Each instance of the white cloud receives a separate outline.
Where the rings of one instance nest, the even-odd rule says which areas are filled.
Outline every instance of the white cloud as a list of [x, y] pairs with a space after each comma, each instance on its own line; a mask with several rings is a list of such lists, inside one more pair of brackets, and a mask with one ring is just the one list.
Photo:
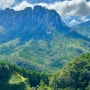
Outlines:
[[26, 1], [24, 1], [20, 4], [15, 6], [14, 9], [17, 10], [22, 10], [26, 8], [27, 7], [34, 7], [35, 5], [39, 5], [44, 6], [49, 9], [53, 9], [57, 11], [61, 16], [76, 16], [74, 15], [79, 16], [83, 16], [90, 15], [90, 2], [86, 2], [86, 0], [73, 0], [69, 1], [57, 2], [56, 3], [50, 4], [43, 3], [35, 4], [30, 4]]
[[57, 2], [53, 4], [46, 6], [50, 9], [54, 9], [62, 16], [76, 16], [74, 15], [79, 16], [83, 16], [90, 15], [90, 2], [86, 2], [85, 0], [71, 0], [73, 1], [69, 1]]
[[[71, 17], [72, 16], [77, 16], [82, 17], [80, 19], [84, 22], [90, 20], [90, 19], [86, 18], [86, 16], [90, 15], [90, 2], [86, 2], [86, 0], [70, 0], [72, 1], [65, 0], [62, 2], [56, 2], [52, 4], [48, 3], [50, 4], [43, 3], [31, 4], [25, 0], [22, 1], [24, 2], [20, 2], [22, 3], [15, 5], [17, 6], [12, 7], [13, 9], [17, 11], [25, 9], [27, 7], [32, 7], [32, 8], [36, 5], [40, 5], [49, 9], [53, 9], [57, 11], [61, 16], [63, 19], [67, 18], [65, 19], [67, 19]], [[17, 3], [15, 3], [15, 0], [14, 0], [0, 0], [0, 9], [5, 10], [3, 9], [10, 8], [11, 8], [12, 5]], [[69, 22], [71, 24], [77, 24], [80, 22], [78, 20], [74, 19]], [[65, 20], [63, 20], [65, 21], [67, 20]]]
[[[67, 23], [67, 19], [70, 18], [72, 19], [68, 22], [70, 26], [71, 25], [74, 25], [80, 23], [80, 22], [84, 22], [89, 20], [90, 19], [86, 18], [86, 16], [90, 15], [90, 2], [88, 2], [85, 0], [72, 0], [70, 1], [66, 0], [62, 2], [56, 2], [52, 4], [43, 3], [31, 4], [29, 2], [25, 1], [21, 2], [21, 3], [16, 5], [16, 6], [13, 7], [13, 9], [17, 11], [25, 9], [27, 7], [32, 7], [32, 9], [35, 5], [39, 5], [45, 7], [49, 9], [53, 9], [57, 11], [65, 22]], [[71, 18], [74, 16], [79, 17], [80, 20], [75, 19], [77, 18]]]
[[23, 2], [18, 5], [17, 5], [14, 7], [13, 8], [14, 10], [19, 11], [25, 9], [27, 7], [32, 7], [33, 9], [34, 5], [35, 4], [31, 4], [26, 1], [23, 1]]
[[73, 19], [70, 23], [70, 25], [75, 25], [80, 23], [75, 19]]
[[14, 0], [0, 0], [0, 9], [4, 10], [5, 9], [10, 7], [14, 2]]
[[90, 19], [85, 16], [84, 16], [80, 18], [82, 19], [81, 20], [84, 22], [89, 21]]

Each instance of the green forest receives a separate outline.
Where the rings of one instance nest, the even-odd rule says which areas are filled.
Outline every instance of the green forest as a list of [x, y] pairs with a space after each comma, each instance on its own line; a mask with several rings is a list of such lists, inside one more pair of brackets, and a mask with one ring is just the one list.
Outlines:
[[52, 74], [48, 73], [50, 74], [41, 73], [43, 72], [38, 72], [30, 70], [25, 69], [8, 63], [4, 62], [0, 62], [0, 90], [90, 90], [90, 54], [88, 53], [77, 57], [73, 60], [69, 62], [65, 65], [64, 65], [62, 69], [56, 71]]

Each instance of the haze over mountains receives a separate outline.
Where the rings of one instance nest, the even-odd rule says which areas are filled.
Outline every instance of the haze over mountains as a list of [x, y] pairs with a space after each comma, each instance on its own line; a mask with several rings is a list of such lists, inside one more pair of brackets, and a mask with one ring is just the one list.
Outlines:
[[54, 10], [50, 10], [46, 9], [43, 7], [39, 6], [35, 6], [34, 9], [28, 8], [24, 9], [26, 10], [19, 11], [15, 11], [11, 9], [7, 9], [3, 11], [1, 9], [0, 14], [0, 44], [1, 42], [0, 49], [0, 59], [3, 60], [13, 63], [19, 66], [24, 67], [28, 69], [36, 70], [46, 72], [52, 72], [56, 69], [60, 68], [68, 61], [72, 59], [76, 56], [81, 54], [84, 53], [90, 52], [90, 39], [87, 37], [77, 33], [74, 29], [71, 28], [66, 25], [65, 24], [61, 19], [61, 18], [58, 13]]
[[40, 72], [32, 71], [17, 67], [8, 63], [0, 63], [0, 90], [37, 90], [35, 89], [40, 90], [89, 90], [90, 88], [90, 54], [84, 54], [71, 61], [67, 64], [61, 69], [55, 73], [56, 74], [50, 75], [44, 74]]

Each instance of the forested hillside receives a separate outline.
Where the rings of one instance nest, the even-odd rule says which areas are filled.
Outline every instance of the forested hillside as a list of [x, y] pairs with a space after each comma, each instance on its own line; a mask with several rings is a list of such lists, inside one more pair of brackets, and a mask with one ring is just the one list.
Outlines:
[[11, 65], [7, 63], [0, 63], [0, 90], [19, 90], [17, 89], [22, 90], [90, 90], [90, 54], [84, 54], [80, 56], [75, 58], [73, 61], [71, 61], [64, 66], [63, 68], [58, 71], [54, 72], [55, 74], [50, 75], [50, 74], [48, 75], [38, 72], [28, 70], [20, 68], [16, 67], [18, 66]]
[[85, 55], [81, 55], [80, 57], [75, 58], [75, 59], [64, 66], [63, 69], [62, 69], [55, 74], [50, 81], [50, 86], [54, 88], [54, 90], [90, 90], [90, 54], [83, 54]]

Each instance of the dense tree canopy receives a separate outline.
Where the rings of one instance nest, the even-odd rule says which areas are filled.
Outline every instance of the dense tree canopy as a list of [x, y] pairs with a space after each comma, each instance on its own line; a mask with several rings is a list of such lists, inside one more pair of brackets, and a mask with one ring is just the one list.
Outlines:
[[84, 55], [83, 55], [79, 57], [78, 57], [74, 60], [70, 62], [62, 69], [55, 74], [50, 81], [50, 83], [51, 87], [52, 87], [56, 90], [60, 89], [61, 90], [90, 90], [88, 89], [90, 85], [90, 54], [86, 54]]
[[76, 58], [64, 66], [63, 68], [53, 75], [46, 75], [46, 74], [34, 71], [27, 70], [22, 68], [16, 67], [18, 66], [11, 65], [7, 63], [0, 63], [0, 90], [19, 90], [17, 89], [24, 90], [89, 90], [90, 88], [90, 54], [85, 54], [81, 55], [82, 56]]

